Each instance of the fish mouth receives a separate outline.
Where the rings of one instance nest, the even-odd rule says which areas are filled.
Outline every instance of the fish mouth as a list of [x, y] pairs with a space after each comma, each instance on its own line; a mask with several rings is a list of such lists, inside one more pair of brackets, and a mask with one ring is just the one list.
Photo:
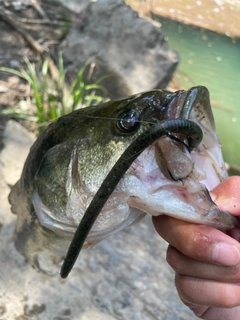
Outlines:
[[[143, 117], [145, 121], [151, 118], [155, 118], [155, 122], [172, 119], [179, 119], [190, 120], [197, 124], [201, 129], [203, 133], [203, 138], [201, 143], [196, 145], [191, 145], [192, 141], [188, 140], [185, 135], [179, 133], [169, 134], [173, 140], [180, 142], [184, 153], [187, 154], [186, 149], [190, 149], [193, 162], [197, 167], [202, 168], [212, 177], [204, 182], [209, 190], [213, 189], [218, 184], [228, 176], [222, 156], [220, 143], [216, 131], [213, 114], [210, 103], [209, 92], [207, 88], [203, 86], [197, 86], [187, 90], [189, 91], [180, 90], [174, 93], [165, 91], [163, 100], [159, 99], [159, 94], [157, 90], [147, 93], [148, 95], [152, 94], [151, 99], [151, 104], [154, 106], [146, 110], [146, 112]], [[178, 180], [178, 174], [175, 176], [171, 169], [169, 173], [174, 179]], [[164, 138], [161, 138], [161, 142], [162, 146], [159, 146], [160, 151], [164, 149]], [[184, 173], [179, 171], [179, 175], [185, 177], [189, 174], [188, 170]], [[173, 150], [171, 152], [175, 157], [177, 163], [178, 159]], [[163, 165], [160, 164], [160, 169], [165, 170]], [[180, 143], [178, 147], [180, 148]]]
[[[205, 173], [206, 178], [202, 179], [208, 190], [211, 190], [215, 187], [228, 176], [225, 166], [221, 151], [221, 146], [217, 134], [210, 102], [209, 92], [207, 88], [203, 86], [199, 86], [191, 88], [187, 91], [181, 90], [174, 93], [169, 93], [169, 97], [163, 104], [162, 110], [155, 108], [155, 117], [160, 120], [175, 119], [181, 119], [190, 120], [197, 124], [202, 129], [203, 137], [201, 143], [193, 146], [186, 136], [180, 133], [170, 133], [166, 136], [158, 140], [158, 153], [156, 150], [156, 158], [166, 158], [164, 164], [164, 159], [158, 162], [160, 169], [165, 173], [167, 177], [171, 176], [175, 180], [185, 178], [191, 173], [193, 165]], [[185, 163], [181, 162], [184, 153], [185, 157]], [[168, 106], [167, 108], [163, 107], [165, 102]], [[166, 164], [168, 168], [168, 175], [166, 172]]]

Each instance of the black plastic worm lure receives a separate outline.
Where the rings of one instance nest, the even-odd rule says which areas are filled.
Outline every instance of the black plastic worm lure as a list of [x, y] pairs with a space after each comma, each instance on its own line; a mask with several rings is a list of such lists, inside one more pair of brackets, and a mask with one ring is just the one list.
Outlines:
[[177, 119], [167, 120], [161, 121], [151, 127], [137, 138], [124, 152], [110, 171], [104, 180], [101, 185], [87, 209], [75, 233], [70, 245], [61, 269], [61, 277], [66, 278], [73, 267], [85, 241], [92, 227], [103, 207], [114, 190], [124, 174], [129, 168], [133, 162], [139, 155], [139, 154], [156, 140], [160, 138], [160, 137], [169, 133], [181, 133], [187, 136], [190, 151], [199, 145], [202, 139], [203, 135], [201, 128], [195, 123], [189, 120]]

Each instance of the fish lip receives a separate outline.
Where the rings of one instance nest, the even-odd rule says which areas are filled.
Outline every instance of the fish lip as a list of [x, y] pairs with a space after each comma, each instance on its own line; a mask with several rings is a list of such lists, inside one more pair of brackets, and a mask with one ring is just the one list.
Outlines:
[[180, 118], [185, 119], [189, 119], [191, 114], [193, 110], [196, 105], [203, 104], [205, 104], [205, 108], [209, 109], [209, 113], [208, 116], [212, 119], [209, 119], [213, 122], [214, 122], [213, 117], [210, 106], [210, 102], [209, 93], [208, 89], [204, 86], [197, 86], [189, 89], [186, 93], [185, 99], [182, 105], [180, 116]]
[[239, 224], [239, 222], [238, 218], [230, 214], [229, 212], [221, 210], [221, 209], [216, 206], [216, 207], [213, 208], [206, 213], [205, 217], [210, 219], [210, 223], [212, 221], [213, 226], [219, 225], [218, 229], [225, 231], [228, 230], [236, 228]]
[[[151, 91], [152, 95], [152, 108], [145, 110], [143, 117], [144, 119], [149, 117], [150, 115], [156, 117], [157, 120], [178, 119], [189, 119], [192, 112], [195, 106], [202, 104], [209, 112], [208, 114], [213, 122], [213, 117], [210, 110], [210, 104], [209, 93], [208, 89], [204, 86], [195, 86], [186, 91], [187, 90], [181, 90], [174, 92], [166, 91], [164, 99], [160, 100], [158, 96], [155, 96], [155, 92]], [[140, 96], [134, 96], [134, 98], [138, 98]]]

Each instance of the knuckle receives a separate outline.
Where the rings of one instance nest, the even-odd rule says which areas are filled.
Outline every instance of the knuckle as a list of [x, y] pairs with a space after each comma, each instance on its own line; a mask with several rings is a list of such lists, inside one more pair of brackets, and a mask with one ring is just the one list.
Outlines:
[[184, 304], [195, 303], [194, 299], [194, 295], [191, 289], [189, 288], [188, 287], [188, 278], [180, 274], [177, 274], [175, 278], [175, 282], [176, 288], [178, 292], [180, 298], [183, 302]]
[[178, 251], [178, 250], [171, 246], [169, 246], [167, 250], [167, 252], [166, 259], [168, 263], [175, 272], [181, 272], [183, 263], [182, 259]]
[[240, 283], [231, 283], [217, 282], [209, 280], [205, 280], [186, 276], [179, 274], [177, 274], [175, 278], [175, 282], [178, 293], [182, 301], [186, 304], [193, 304], [197, 305], [213, 307], [222, 308], [228, 308], [228, 309], [240, 306]]
[[218, 300], [219, 306], [227, 308], [232, 308], [240, 305], [240, 286], [235, 284], [231, 285], [227, 284], [225, 284], [222, 286], [222, 290], [219, 292], [218, 296]]

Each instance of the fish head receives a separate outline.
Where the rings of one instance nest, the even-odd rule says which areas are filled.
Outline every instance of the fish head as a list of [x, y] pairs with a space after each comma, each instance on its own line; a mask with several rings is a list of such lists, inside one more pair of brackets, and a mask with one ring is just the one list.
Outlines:
[[226, 212], [220, 210], [212, 200], [208, 192], [228, 176], [221, 153], [221, 147], [217, 136], [211, 109], [208, 90], [202, 86], [198, 86], [186, 91], [182, 90], [172, 93], [165, 90], [155, 90], [139, 94], [120, 100], [106, 103], [100, 106], [81, 109], [60, 119], [48, 129], [37, 147], [43, 147], [43, 142], [49, 141], [53, 144], [44, 154], [33, 180], [32, 200], [36, 214], [42, 226], [63, 237], [71, 239], [92, 200], [108, 174], [127, 149], [145, 132], [151, 127], [163, 121], [178, 119], [190, 120], [196, 123], [201, 129], [203, 133], [203, 141], [195, 143], [187, 133], [168, 132], [139, 152], [137, 157], [122, 175], [120, 180], [101, 211], [86, 240], [86, 245], [93, 244], [135, 222], [147, 214], [154, 216], [165, 214], [180, 219], [196, 223], [205, 224], [224, 230], [233, 228], [237, 223], [236, 219]]

